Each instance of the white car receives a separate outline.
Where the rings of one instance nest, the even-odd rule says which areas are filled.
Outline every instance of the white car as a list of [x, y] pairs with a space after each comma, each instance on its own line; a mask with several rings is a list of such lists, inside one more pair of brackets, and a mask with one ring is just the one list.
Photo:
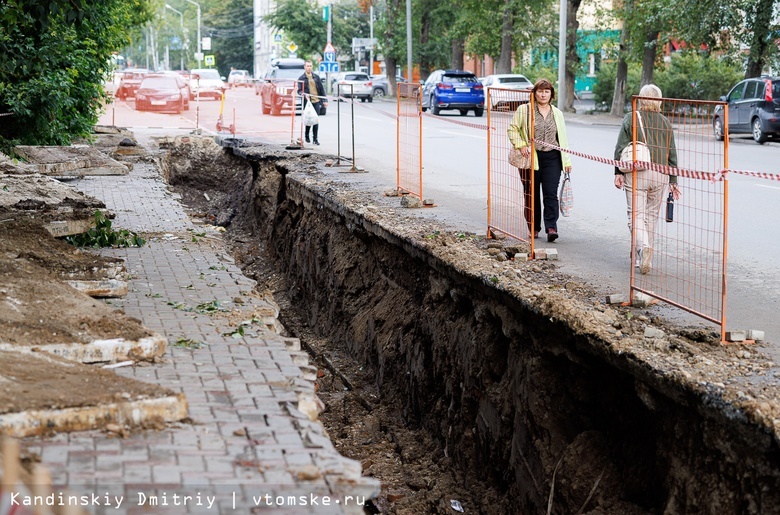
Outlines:
[[337, 93], [339, 97], [356, 98], [360, 98], [362, 102], [373, 102], [373, 84], [370, 77], [366, 73], [358, 72], [344, 72], [337, 77]]
[[[481, 80], [486, 90], [486, 98], [489, 90], [495, 88], [517, 90], [529, 90], [533, 88], [533, 84], [526, 76], [519, 74], [496, 74], [486, 76]], [[516, 101], [514, 95], [497, 91], [491, 91], [489, 95], [492, 110], [508, 110], [512, 111], [516, 110], [520, 103], [525, 103], [529, 99], [524, 97], [521, 101], [519, 95]]]
[[246, 87], [251, 87], [251, 76], [247, 70], [232, 70], [228, 76], [228, 82], [227, 80], [229, 86], [237, 87], [241, 86]]
[[226, 88], [225, 84], [223, 80], [216, 69], [192, 69], [190, 76], [190, 85], [191, 95], [194, 100], [198, 96], [203, 97], [210, 96], [218, 100], [221, 99], [222, 94]]

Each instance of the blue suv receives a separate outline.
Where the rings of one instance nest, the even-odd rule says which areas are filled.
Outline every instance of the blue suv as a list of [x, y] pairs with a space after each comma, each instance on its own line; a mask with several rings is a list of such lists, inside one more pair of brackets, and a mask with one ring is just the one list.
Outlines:
[[422, 109], [424, 113], [429, 107], [434, 115], [439, 115], [442, 110], [458, 110], [461, 116], [466, 116], [469, 110], [473, 110], [476, 117], [482, 117], [484, 110], [485, 98], [483, 85], [473, 73], [461, 70], [436, 70], [428, 78], [423, 85], [422, 98]]

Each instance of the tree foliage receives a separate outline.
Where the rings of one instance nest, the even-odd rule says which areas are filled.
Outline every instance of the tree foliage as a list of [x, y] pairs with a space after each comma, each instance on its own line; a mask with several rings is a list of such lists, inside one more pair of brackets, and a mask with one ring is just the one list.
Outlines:
[[142, 23], [150, 17], [145, 0], [55, 0], [46, 2], [26, 0], [5, 0], [0, 5], [0, 48], [0, 121], [0, 148], [8, 152], [14, 144], [69, 144], [73, 138], [89, 135], [106, 97], [102, 87], [109, 65], [112, 51], [121, 48], [129, 42], [128, 27]]
[[252, 70], [254, 62], [254, 23], [253, 0], [226, 0], [215, 4], [203, 16], [203, 35], [211, 37], [213, 49], [217, 65], [222, 75], [227, 76], [231, 67], [238, 69]]

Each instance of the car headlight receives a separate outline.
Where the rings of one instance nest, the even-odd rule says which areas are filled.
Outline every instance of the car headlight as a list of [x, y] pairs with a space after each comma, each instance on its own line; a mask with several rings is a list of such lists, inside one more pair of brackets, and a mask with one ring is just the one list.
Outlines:
[[282, 95], [284, 95], [288, 93], [287, 88], [283, 86], [277, 86], [275, 89], [277, 94]]
[[179, 100], [181, 99], [181, 95], [180, 94], [176, 94], [174, 95], [170, 95], [168, 99], [169, 100]]

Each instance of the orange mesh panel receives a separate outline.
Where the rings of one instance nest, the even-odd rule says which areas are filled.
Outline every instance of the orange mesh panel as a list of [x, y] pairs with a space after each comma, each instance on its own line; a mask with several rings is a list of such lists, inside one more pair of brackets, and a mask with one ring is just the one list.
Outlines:
[[397, 106], [398, 111], [397, 122], [397, 187], [399, 191], [423, 198], [422, 169], [422, 123], [420, 99], [421, 84], [398, 83]]
[[[533, 187], [527, 196], [523, 189], [520, 170], [509, 163], [509, 157], [512, 146], [509, 138], [508, 131], [519, 105], [529, 104], [531, 97], [530, 90], [518, 90], [495, 88], [488, 88], [486, 95], [488, 114], [488, 232], [499, 232], [520, 240], [534, 242], [529, 229], [533, 221], [533, 197]], [[533, 138], [533, 124], [529, 123], [529, 137]], [[527, 179], [532, 184], [534, 173], [531, 169]]]
[[[646, 267], [632, 268], [631, 289], [659, 299], [720, 325], [722, 330], [725, 325], [725, 306], [728, 182], [719, 172], [727, 167], [727, 147], [712, 136], [714, 110], [718, 103], [683, 100], [633, 97], [635, 137], [643, 141], [636, 117], [636, 105], [639, 107], [653, 163], [649, 169], [626, 175], [626, 181], [635, 188], [632, 198], [632, 249], [639, 249], [645, 254], [651, 249], [651, 256], [644, 256]], [[671, 176], [676, 176], [681, 197], [674, 201], [670, 213], [670, 221], [666, 221]], [[660, 104], [660, 111], [652, 111], [652, 107]], [[648, 208], [642, 212], [642, 204], [646, 200]], [[634, 250], [632, 262], [637, 258]], [[648, 167], [638, 163], [639, 168]]]

